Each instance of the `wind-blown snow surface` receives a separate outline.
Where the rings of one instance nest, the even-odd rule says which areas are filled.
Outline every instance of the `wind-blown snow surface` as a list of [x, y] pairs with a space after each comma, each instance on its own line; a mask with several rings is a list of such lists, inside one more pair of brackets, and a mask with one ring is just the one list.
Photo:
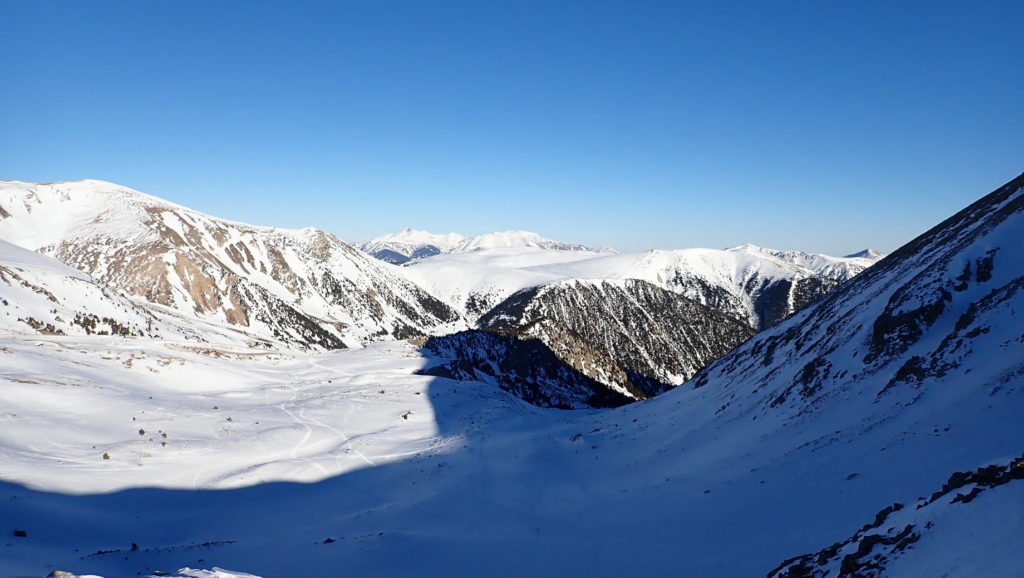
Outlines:
[[[427, 569], [435, 575], [762, 576], [787, 560], [848, 539], [894, 501], [909, 505], [942, 489], [955, 473], [1014, 461], [1024, 445], [1024, 336], [1018, 311], [1024, 311], [1024, 181], [1022, 177], [928, 233], [795, 316], [755, 337], [672, 392], [615, 410], [566, 412], [536, 408], [484, 384], [418, 376], [413, 371], [431, 362], [410, 344], [380, 344], [362, 350], [275, 357], [181, 353], [177, 379], [159, 372], [168, 347], [142, 339], [86, 338], [4, 338], [0, 441], [0, 520], [26, 537], [8, 537], [0, 546], [0, 574], [38, 576], [54, 568], [109, 577], [218, 566], [265, 576], [345, 574], [397, 576]], [[1024, 479], [986, 490], [969, 503], [934, 502], [928, 509], [899, 511], [888, 523], [917, 524], [918, 541], [877, 561], [886, 575], [1018, 576]], [[125, 355], [135, 346], [146, 350], [146, 359], [126, 365]], [[151, 432], [169, 432], [167, 448]], [[253, 485], [261, 479], [307, 480]], [[356, 449], [374, 463], [360, 465]], [[165, 463], [159, 452], [180, 452]], [[111, 418], [101, 413], [108, 396]]]

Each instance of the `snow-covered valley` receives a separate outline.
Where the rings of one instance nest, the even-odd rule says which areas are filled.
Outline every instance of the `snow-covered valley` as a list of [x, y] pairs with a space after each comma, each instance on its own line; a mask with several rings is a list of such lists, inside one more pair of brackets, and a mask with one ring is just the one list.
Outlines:
[[[778, 571], [782, 576], [1016, 576], [1016, 553], [1024, 547], [1024, 335], [1020, 316], [1024, 295], [1024, 175], [966, 209], [793, 315], [762, 331], [676, 389], [612, 410], [537, 408], [490, 382], [423, 374], [424, 369], [446, 361], [421, 338], [366, 343], [364, 347], [329, 351], [254, 347], [226, 332], [213, 341], [172, 333], [185, 316], [154, 318], [168, 327], [162, 335], [45, 334], [6, 317], [0, 331], [0, 515], [7, 538], [0, 542], [0, 575], [40, 577], [53, 570], [105, 576], [203, 575], [194, 569], [226, 568], [259, 576], [364, 575], [621, 575], [752, 576]], [[9, 281], [3, 296], [31, 301], [47, 315], [46, 295]], [[76, 274], [41, 260], [54, 273], [31, 281], [38, 288]], [[150, 309], [135, 313], [127, 296], [109, 294], [113, 308], [144, 320]], [[599, 260], [633, 258], [613, 255], [570, 260], [573, 267], [590, 268]], [[25, 258], [6, 269], [27, 278]]]

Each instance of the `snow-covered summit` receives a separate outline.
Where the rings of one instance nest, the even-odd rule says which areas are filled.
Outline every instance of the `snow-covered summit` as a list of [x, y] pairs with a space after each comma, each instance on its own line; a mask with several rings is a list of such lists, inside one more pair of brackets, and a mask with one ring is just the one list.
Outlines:
[[410, 260], [423, 258], [455, 250], [470, 239], [458, 233], [436, 234], [421, 230], [407, 228], [397, 233], [383, 235], [370, 240], [357, 243], [353, 246], [380, 260], [395, 264], [405, 263]]
[[876, 261], [880, 260], [886, 256], [885, 254], [872, 248], [868, 248], [861, 251], [851, 254], [844, 256], [847, 258], [864, 258]]
[[526, 231], [513, 230], [501, 232], [494, 232], [482, 235], [469, 239], [455, 250], [462, 252], [468, 252], [489, 249], [522, 247], [564, 251], [578, 251], [595, 252], [591, 248], [581, 244], [564, 243], [543, 237], [536, 233]]
[[595, 250], [580, 244], [565, 243], [546, 238], [536, 233], [525, 231], [515, 231], [494, 232], [472, 237], [468, 237], [454, 233], [436, 234], [408, 228], [397, 233], [380, 236], [370, 240], [361, 242], [354, 245], [359, 249], [381, 260], [397, 264], [441, 254], [473, 252], [492, 249], [528, 248], [558, 251], [601, 252], [614, 252], [610, 249]]
[[819, 253], [808, 253], [801, 251], [785, 251], [762, 248], [751, 244], [746, 244], [726, 250], [730, 252], [760, 256], [777, 259], [797, 265], [840, 282], [846, 281], [883, 258], [885, 255], [877, 251], [869, 249], [843, 257], [835, 257]]

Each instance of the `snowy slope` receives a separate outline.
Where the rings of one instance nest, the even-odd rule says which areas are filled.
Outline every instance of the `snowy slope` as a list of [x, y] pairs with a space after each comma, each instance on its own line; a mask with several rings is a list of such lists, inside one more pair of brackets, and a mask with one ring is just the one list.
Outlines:
[[265, 339], [324, 348], [353, 346], [384, 337], [400, 337], [431, 332], [451, 324], [460, 327], [459, 315], [387, 267], [327, 234], [313, 229], [287, 230], [251, 226], [217, 219], [132, 190], [99, 181], [41, 184], [0, 181], [0, 239], [55, 257], [106, 284], [200, 320], [237, 326]]
[[0, 241], [0, 326], [4, 331], [30, 334], [75, 335], [99, 334], [182, 338], [183, 334], [161, 322], [150, 312], [139, 307], [125, 295], [104, 286], [83, 273], [49, 257]]
[[[352, 575], [405, 576], [421, 566], [438, 575], [550, 576], [597, 575], [760, 576], [838, 543], [837, 555], [820, 558], [825, 569], [866, 548], [864, 561], [883, 555], [882, 576], [1019, 576], [1024, 482], [1013, 475], [997, 486], [990, 465], [1012, 473], [1024, 444], [1024, 337], [1018, 312], [1024, 309], [1024, 175], [916, 240], [794, 316], [761, 333], [672, 392], [615, 410], [568, 412], [535, 408], [488, 384], [416, 375], [437, 359], [408, 343], [376, 344], [363, 350], [270, 356], [239, 352], [184, 352], [159, 371], [171, 351], [161, 345], [126, 365], [130, 352], [96, 337], [1, 337], [0, 518], [25, 537], [10, 536], [0, 548], [0, 574], [39, 576], [55, 568], [112, 577], [218, 566], [265, 576]], [[861, 531], [895, 502], [908, 505]], [[914, 532], [921, 537], [897, 549]], [[277, 479], [308, 483], [261, 483]]]
[[[1006, 563], [1017, 557], [1020, 544], [1012, 537], [1024, 535], [1024, 518], [1002, 508], [1008, 503], [1021, 503], [1024, 491], [1024, 460], [1024, 454], [1007, 462], [987, 465], [974, 471], [954, 472], [947, 481], [928, 498], [919, 498], [912, 509], [897, 501], [880, 510], [872, 521], [866, 524], [850, 537], [817, 552], [789, 559], [769, 574], [769, 578], [823, 577], [849, 575], [874, 576], [935, 576], [954, 573], [978, 576], [997, 576], [1007, 571]], [[1007, 526], [993, 528], [990, 520], [1004, 517], [1008, 513], [1012, 519]]]

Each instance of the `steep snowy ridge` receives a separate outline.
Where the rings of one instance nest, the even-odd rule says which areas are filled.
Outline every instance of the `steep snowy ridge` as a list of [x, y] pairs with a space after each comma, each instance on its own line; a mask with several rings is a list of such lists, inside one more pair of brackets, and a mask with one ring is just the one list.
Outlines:
[[106, 284], [199, 319], [237, 326], [257, 337], [304, 346], [328, 348], [351, 346], [382, 338], [407, 337], [431, 332], [442, 326], [461, 323], [458, 314], [398, 274], [328, 234], [313, 229], [283, 230], [222, 221], [132, 190], [97, 180], [39, 185], [14, 182], [0, 182], [0, 206], [5, 216], [0, 221], [0, 238], [55, 257]]
[[731, 316], [744, 320], [755, 329], [762, 329], [780, 321], [870, 265], [868, 260], [841, 258], [765, 249], [750, 244], [726, 250], [701, 249], [661, 250], [611, 256], [600, 259], [567, 264], [563, 269], [564, 275], [586, 278], [633, 278], [646, 280]]
[[[895, 453], [870, 458], [859, 465], [863, 469], [873, 463], [892, 463], [894, 455], [907, 455], [916, 474], [878, 491], [879, 508], [891, 501], [910, 501], [925, 491], [919, 480], [926, 474], [934, 480], [956, 468], [980, 466], [1020, 452], [1024, 434], [1018, 417], [1024, 406], [1024, 258], [1017, 249], [1024, 238], [1024, 174], [924, 234], [794, 317], [760, 334], [700, 372], [691, 383], [720, 404], [715, 418], [724, 421], [743, 418], [800, 433], [791, 443], [801, 440], [816, 451], [827, 452], [844, 440], [872, 435], [887, 440], [882, 449]], [[900, 554], [901, 560], [936, 566], [929, 556], [952, 564], [957, 552], [913, 547]], [[1020, 488], [997, 493], [1009, 508], [1022, 508]], [[948, 521], [961, 536], [969, 516]], [[826, 421], [830, 428], [808, 436]]]
[[800, 251], [781, 251], [761, 248], [751, 245], [744, 245], [729, 250], [751, 254], [760, 254], [782, 260], [810, 270], [817, 274], [839, 282], [845, 282], [882, 259], [885, 255], [877, 251], [869, 249], [840, 258], [816, 253], [808, 253]]
[[[670, 385], [678, 385], [693, 375], [700, 368], [729, 351], [754, 334], [753, 329], [743, 323], [693, 301], [644, 281], [628, 279], [611, 281], [574, 280], [557, 282], [515, 293], [478, 320], [481, 328], [508, 331], [542, 340], [566, 362], [599, 381], [621, 387], [633, 386], [647, 397], [661, 393]], [[601, 375], [587, 371], [576, 359], [593, 356], [592, 351], [604, 352], [620, 369], [616, 372], [599, 368]]]
[[[1024, 270], [1024, 258], [1007, 248], [1015, 246], [1022, 224], [1018, 215], [1024, 207], [1018, 178], [900, 249], [789, 322], [758, 335], [735, 352], [700, 373], [695, 382], [699, 386], [711, 381], [729, 380], [739, 375], [755, 375], [757, 366], [774, 368], [759, 381], [759, 387], [777, 386], [793, 378], [771, 405], [800, 406], [858, 383], [873, 383], [883, 376], [885, 387], [871, 393], [880, 397], [884, 390], [905, 382], [904, 392], [916, 391], [918, 383], [927, 377], [944, 377], [956, 367], [939, 368], [940, 360], [951, 361], [956, 351], [1007, 351], [1020, 336], [1011, 322], [993, 323], [999, 314], [1014, 319], [1013, 298], [1019, 298]], [[976, 373], [972, 383], [985, 383]], [[1002, 331], [995, 334], [989, 325], [997, 325]]]

